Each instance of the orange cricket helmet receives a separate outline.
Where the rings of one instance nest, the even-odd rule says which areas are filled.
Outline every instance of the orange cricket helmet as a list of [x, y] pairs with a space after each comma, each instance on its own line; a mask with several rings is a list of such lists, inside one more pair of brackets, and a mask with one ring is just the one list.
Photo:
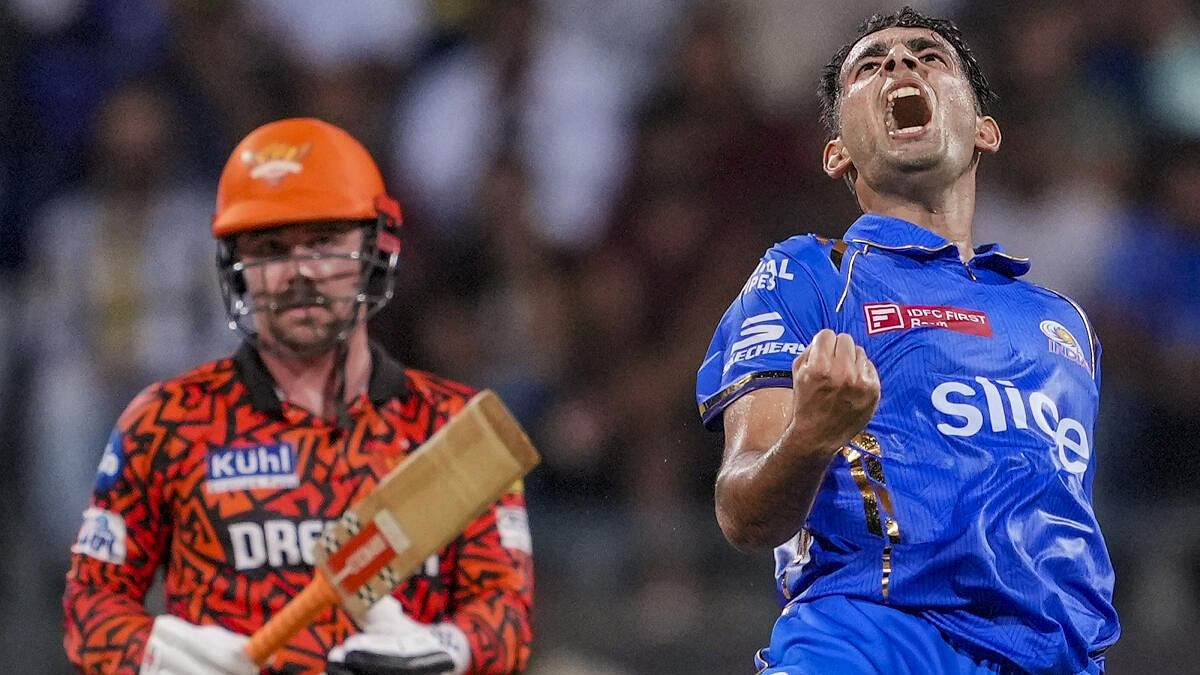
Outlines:
[[315, 118], [289, 118], [265, 124], [254, 130], [237, 145], [224, 167], [219, 182], [212, 231], [216, 238], [225, 238], [241, 232], [303, 222], [326, 220], [373, 220], [382, 215], [398, 224], [401, 218], [398, 203], [387, 195], [382, 176], [374, 160], [362, 144], [341, 128]]
[[[343, 129], [315, 118], [291, 118], [272, 122], [255, 129], [235, 147], [221, 174], [211, 232], [218, 239], [217, 266], [230, 327], [240, 331], [255, 344], [261, 344], [252, 318], [256, 312], [274, 311], [272, 304], [248, 296], [244, 275], [248, 265], [240, 259], [234, 235], [245, 232], [319, 221], [360, 221], [364, 228], [362, 250], [343, 255], [362, 263], [362, 285], [352, 297], [323, 300], [352, 302], [365, 307], [369, 318], [393, 297], [395, 273], [400, 247], [401, 212], [398, 203], [387, 195], [381, 173], [366, 148]], [[355, 313], [324, 348], [331, 348], [343, 341], [360, 317]]]

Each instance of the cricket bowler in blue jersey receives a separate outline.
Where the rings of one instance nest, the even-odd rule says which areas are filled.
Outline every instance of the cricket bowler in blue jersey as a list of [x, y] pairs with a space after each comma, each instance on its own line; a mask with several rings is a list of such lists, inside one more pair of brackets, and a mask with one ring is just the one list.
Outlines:
[[763, 674], [1102, 673], [1105, 651], [1119, 638], [1119, 624], [1112, 605], [1113, 571], [1091, 502], [1096, 457], [1093, 430], [1098, 408], [1100, 346], [1084, 312], [1069, 298], [1020, 280], [1030, 265], [994, 244], [972, 247], [976, 170], [981, 156], [998, 151], [1002, 134], [986, 107], [995, 97], [955, 25], [905, 9], [894, 15], [872, 17], [826, 68], [820, 92], [831, 138], [824, 151], [824, 170], [850, 185], [864, 213], [837, 242], [797, 235], [768, 250], [723, 317], [698, 374], [698, 400], [705, 425], [725, 432], [725, 451], [715, 490], [717, 519], [728, 540], [742, 550], [775, 547], [777, 590], [784, 609], [756, 663]]

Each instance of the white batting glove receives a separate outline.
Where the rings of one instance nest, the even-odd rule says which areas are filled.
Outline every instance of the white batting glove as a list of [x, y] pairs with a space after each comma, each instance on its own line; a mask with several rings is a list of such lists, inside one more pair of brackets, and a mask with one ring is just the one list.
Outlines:
[[243, 651], [243, 647], [249, 638], [216, 626], [198, 626], [171, 615], [159, 615], [154, 621], [140, 670], [140, 675], [258, 675], [260, 669]]
[[405, 616], [400, 602], [393, 597], [387, 596], [376, 603], [367, 613], [361, 624], [362, 632], [352, 635], [328, 653], [328, 672], [371, 672], [462, 675], [470, 664], [470, 648], [466, 636], [458, 627], [448, 623], [424, 624]]

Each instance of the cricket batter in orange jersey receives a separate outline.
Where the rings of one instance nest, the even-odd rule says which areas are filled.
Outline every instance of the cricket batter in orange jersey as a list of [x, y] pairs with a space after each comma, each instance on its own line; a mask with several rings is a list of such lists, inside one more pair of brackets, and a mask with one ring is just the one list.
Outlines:
[[[367, 339], [366, 319], [390, 299], [399, 248], [400, 212], [369, 153], [345, 131], [317, 119], [288, 119], [261, 126], [238, 144], [221, 175], [212, 230], [218, 241], [218, 267], [230, 323], [246, 337], [236, 354], [151, 386], [137, 396], [120, 418], [101, 459], [94, 494], [75, 544], [65, 594], [65, 647], [72, 664], [86, 673], [254, 674], [260, 671], [241, 651], [247, 637], [308, 583], [312, 575], [312, 543], [324, 528], [461, 408], [473, 392], [468, 386], [400, 365]], [[357, 624], [340, 606], [323, 613], [269, 662], [264, 672], [337, 674], [504, 673], [523, 671], [531, 650], [532, 554], [523, 495], [518, 484]], [[158, 569], [164, 569], [167, 615], [148, 615], [142, 601]]]

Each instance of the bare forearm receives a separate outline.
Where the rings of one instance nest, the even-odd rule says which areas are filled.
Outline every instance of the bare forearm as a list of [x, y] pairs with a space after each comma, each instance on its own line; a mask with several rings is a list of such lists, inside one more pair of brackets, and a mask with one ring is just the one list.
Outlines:
[[799, 441], [786, 432], [775, 445], [761, 453], [743, 453], [723, 467], [717, 478], [715, 495], [718, 521], [727, 539], [740, 550], [748, 551], [774, 547], [794, 535], [807, 518], [833, 454], [825, 449], [804, 447]]
[[840, 448], [867, 425], [880, 399], [879, 375], [862, 347], [855, 345], [851, 336], [824, 329], [815, 335], [810, 346], [793, 361], [792, 390], [768, 388], [747, 393], [725, 410], [726, 444], [725, 455], [716, 485], [716, 509], [719, 524], [728, 540], [742, 551], [776, 546], [793, 536], [805, 523], [830, 462]]

